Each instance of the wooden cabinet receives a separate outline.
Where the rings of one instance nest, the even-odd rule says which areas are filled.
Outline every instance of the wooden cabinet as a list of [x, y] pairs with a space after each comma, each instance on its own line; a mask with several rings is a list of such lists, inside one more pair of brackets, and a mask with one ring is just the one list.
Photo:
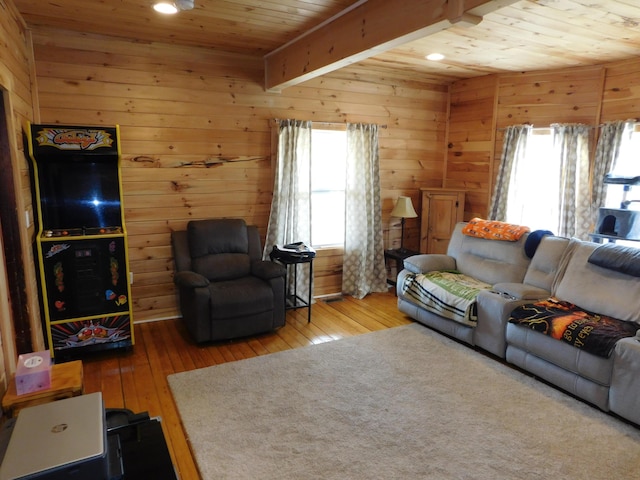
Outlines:
[[456, 223], [463, 220], [465, 197], [464, 191], [449, 189], [421, 189], [421, 230], [420, 251], [424, 253], [446, 253], [450, 237]]

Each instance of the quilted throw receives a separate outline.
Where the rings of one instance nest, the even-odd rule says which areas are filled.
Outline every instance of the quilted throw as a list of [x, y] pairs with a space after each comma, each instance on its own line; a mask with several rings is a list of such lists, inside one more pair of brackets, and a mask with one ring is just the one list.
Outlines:
[[533, 303], [519, 306], [511, 313], [509, 322], [525, 326], [598, 356], [609, 357], [617, 341], [623, 338], [634, 336], [640, 327], [638, 324], [588, 312], [567, 301], [562, 301], [552, 297], [551, 298]]
[[474, 218], [467, 223], [462, 229], [462, 233], [469, 236], [493, 240], [512, 241], [517, 241], [526, 233], [530, 231], [530, 227], [506, 223], [505, 222], [485, 220], [478, 218]]
[[403, 286], [403, 294], [413, 299], [421, 306], [431, 312], [466, 325], [474, 327], [477, 323], [476, 297], [481, 290], [491, 289], [491, 285], [482, 282], [456, 271], [434, 271], [422, 274], [411, 274], [406, 277]]

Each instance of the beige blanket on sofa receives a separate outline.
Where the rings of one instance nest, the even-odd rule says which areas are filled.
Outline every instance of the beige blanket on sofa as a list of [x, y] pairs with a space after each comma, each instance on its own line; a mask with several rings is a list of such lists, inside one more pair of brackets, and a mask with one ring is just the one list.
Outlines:
[[452, 271], [434, 271], [422, 274], [411, 274], [407, 276], [403, 288], [403, 293], [416, 301], [420, 306], [433, 313], [469, 326], [477, 325], [476, 298], [480, 291], [490, 289], [491, 285], [485, 283], [458, 272]]

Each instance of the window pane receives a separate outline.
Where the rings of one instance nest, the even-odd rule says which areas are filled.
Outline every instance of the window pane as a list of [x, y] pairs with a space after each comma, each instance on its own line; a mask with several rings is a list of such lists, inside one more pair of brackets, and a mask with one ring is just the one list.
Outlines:
[[559, 175], [559, 162], [553, 152], [553, 136], [549, 133], [536, 132], [530, 136], [527, 142], [527, 149], [523, 164], [518, 166], [511, 180], [513, 186], [510, 190], [507, 211], [507, 222], [529, 226], [533, 230], [541, 229], [550, 230], [556, 233], [558, 229]]
[[314, 247], [334, 245], [344, 245], [344, 191], [340, 192], [331, 191], [329, 192], [312, 192], [312, 244]]
[[312, 233], [311, 243], [313, 247], [344, 245], [344, 205], [346, 177], [346, 132], [339, 130], [322, 130], [314, 128], [312, 132], [312, 159], [311, 163], [312, 175], [312, 209], [311, 213]]
[[[629, 177], [640, 176], [640, 157], [638, 153], [640, 150], [640, 132], [634, 131], [629, 138], [624, 138], [620, 148], [619, 157], [615, 160], [612, 174], [618, 176]], [[622, 201], [640, 200], [640, 186], [627, 186], [625, 191], [625, 185], [605, 185], [606, 195], [605, 207], [610, 208], [621, 208]], [[640, 203], [632, 202], [626, 208], [634, 210], [640, 210]]]

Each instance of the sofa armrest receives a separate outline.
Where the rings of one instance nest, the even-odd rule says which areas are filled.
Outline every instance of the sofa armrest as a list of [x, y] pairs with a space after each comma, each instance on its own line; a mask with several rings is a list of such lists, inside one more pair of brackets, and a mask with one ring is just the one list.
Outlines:
[[638, 373], [640, 370], [640, 337], [637, 333], [636, 336], [621, 339], [615, 344], [613, 366], [609, 397], [609, 406], [612, 411], [633, 422], [640, 424], [640, 377]]
[[474, 344], [479, 347], [502, 358], [505, 358], [506, 346], [506, 328], [512, 311], [518, 306], [530, 302], [530, 300], [516, 299], [511, 295], [493, 290], [482, 290], [477, 297], [477, 305], [478, 323], [474, 330], [473, 335]]
[[410, 272], [418, 274], [432, 271], [453, 270], [456, 268], [456, 261], [453, 257], [443, 254], [421, 254], [419, 255], [415, 255], [404, 259], [404, 268], [410, 271]]
[[498, 293], [508, 295], [513, 299], [522, 300], [538, 300], [550, 297], [551, 296], [551, 292], [543, 288], [538, 287], [523, 283], [498, 283], [493, 286], [493, 290]]
[[261, 260], [251, 262], [251, 271], [252, 275], [256, 276], [264, 280], [269, 280], [274, 278], [283, 277], [286, 275], [286, 268], [282, 265], [271, 261]]
[[174, 282], [180, 287], [190, 288], [194, 288], [205, 287], [209, 285], [209, 280], [205, 277], [195, 272], [189, 271], [176, 272], [174, 278]]

